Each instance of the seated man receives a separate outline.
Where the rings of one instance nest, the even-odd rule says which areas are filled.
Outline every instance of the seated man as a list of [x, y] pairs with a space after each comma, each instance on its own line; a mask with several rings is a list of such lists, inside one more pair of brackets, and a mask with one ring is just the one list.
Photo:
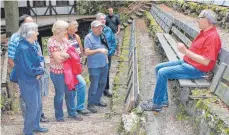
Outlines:
[[178, 43], [177, 47], [180, 52], [185, 54], [183, 60], [161, 63], [157, 65], [155, 69], [156, 73], [157, 80], [154, 95], [152, 102], [140, 104], [142, 108], [147, 111], [156, 111], [158, 112], [162, 110], [162, 107], [168, 107], [167, 79], [195, 79], [202, 78], [205, 74], [213, 69], [217, 59], [221, 46], [221, 41], [216, 29], [215, 25], [217, 22], [217, 16], [213, 11], [209, 10], [203, 10], [200, 14], [198, 18], [198, 23], [201, 30], [199, 35], [194, 39], [189, 49], [187, 49], [183, 43]]

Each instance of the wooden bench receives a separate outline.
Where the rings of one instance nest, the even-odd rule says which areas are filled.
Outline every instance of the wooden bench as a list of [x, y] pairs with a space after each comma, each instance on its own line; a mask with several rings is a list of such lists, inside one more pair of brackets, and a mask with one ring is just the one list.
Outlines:
[[172, 17], [163, 13], [163, 12], [154, 5], [153, 5], [150, 11], [152, 15], [156, 21], [166, 33], [169, 33], [171, 29], [173, 22]]
[[[151, 13], [157, 22], [162, 28], [162, 30], [165, 23], [168, 27], [169, 29], [170, 30], [164, 29], [165, 33], [156, 33], [156, 36], [158, 40], [155, 42], [157, 43], [159, 47], [161, 47], [164, 53], [161, 53], [170, 61], [175, 61], [181, 59], [183, 59], [184, 54], [180, 53], [177, 48], [177, 41], [182, 42], [188, 47], [190, 47], [191, 43], [191, 42], [199, 33], [198, 29], [194, 27], [192, 27], [192, 22], [187, 22], [177, 19], [169, 14], [168, 14], [159, 8], [155, 5], [153, 5], [151, 9]], [[206, 76], [200, 79], [178, 79], [178, 82], [180, 87], [184, 93], [181, 97], [185, 103], [188, 99], [190, 89], [199, 88], [210, 88], [210, 90], [220, 97], [226, 103], [227, 101], [229, 106], [229, 98], [224, 97], [223, 98], [222, 93], [224, 93], [229, 97], [229, 88], [225, 87], [222, 91], [222, 86], [228, 86], [229, 84], [229, 72], [229, 66], [228, 68], [229, 62], [229, 52], [223, 49], [222, 48], [218, 58], [217, 63], [215, 67], [212, 71], [214, 75], [214, 77], [212, 81], [206, 80], [210, 76]], [[170, 26], [168, 22], [168, 20], [172, 20], [172, 24], [170, 28]], [[218, 88], [221, 87], [221, 89]], [[170, 33], [172, 34], [167, 34]]]

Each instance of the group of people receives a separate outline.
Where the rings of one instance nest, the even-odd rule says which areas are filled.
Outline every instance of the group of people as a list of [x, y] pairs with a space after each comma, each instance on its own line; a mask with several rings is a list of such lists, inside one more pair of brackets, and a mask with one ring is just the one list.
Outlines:
[[[52, 27], [52, 31], [53, 35], [48, 39], [48, 51], [50, 58], [50, 77], [54, 85], [55, 92], [54, 101], [55, 118], [57, 122], [64, 122], [63, 101], [65, 96], [68, 117], [78, 121], [83, 121], [82, 115], [86, 116], [90, 113], [96, 113], [97, 111], [95, 106], [104, 107], [108, 105], [100, 100], [102, 96], [112, 97], [112, 93], [109, 90], [109, 74], [111, 63], [111, 59], [115, 52], [119, 55], [120, 51], [118, 45], [118, 35], [120, 31], [120, 21], [118, 16], [113, 14], [113, 8], [109, 8], [109, 14], [98, 13], [96, 16], [96, 20], [91, 23], [91, 28], [86, 36], [84, 40], [84, 46], [81, 42], [79, 35], [76, 34], [79, 24], [75, 20], [68, 22], [61, 20], [55, 22]], [[38, 25], [34, 23], [32, 17], [28, 15], [22, 15], [19, 20], [19, 30], [11, 36], [8, 46], [9, 63], [12, 69], [10, 76], [10, 80], [18, 84], [20, 91], [20, 100], [21, 108], [24, 118], [24, 129], [23, 131], [25, 135], [33, 135], [33, 132], [48, 132], [48, 129], [40, 127], [40, 122], [47, 122], [47, 119], [42, 112], [42, 84], [43, 86], [42, 77], [44, 76], [45, 68], [44, 58], [38, 41]], [[87, 56], [87, 65], [89, 74], [90, 84], [88, 92], [88, 103], [87, 107], [85, 106], [86, 88], [86, 83], [81, 74], [83, 70], [82, 63], [82, 56]]]
[[[96, 106], [105, 107], [108, 105], [100, 100], [103, 94], [108, 97], [112, 97], [112, 93], [109, 90], [109, 75], [112, 58], [116, 51], [118, 56], [120, 52], [119, 47], [118, 35], [120, 31], [120, 22], [119, 17], [113, 14], [113, 8], [109, 8], [109, 14], [98, 13], [95, 20], [91, 23], [91, 28], [86, 36], [84, 40], [84, 46], [81, 42], [79, 35], [76, 34], [79, 25], [76, 20], [69, 22], [59, 20], [54, 23], [52, 29], [53, 34], [48, 41], [48, 50], [50, 58], [50, 76], [55, 88], [54, 104], [55, 116], [57, 122], [64, 122], [63, 102], [64, 96], [67, 108], [68, 117], [78, 121], [83, 121], [82, 115], [86, 115], [97, 112]], [[21, 108], [24, 116], [24, 134], [29, 135], [33, 135], [33, 132], [48, 132], [48, 129], [40, 127], [40, 121], [47, 121], [42, 110], [42, 78], [45, 71], [44, 57], [42, 55], [41, 49], [37, 41], [38, 31], [38, 26], [29, 15], [22, 15], [19, 20], [19, 31], [12, 35], [8, 47], [9, 64], [12, 69], [10, 76], [10, 80], [17, 83], [20, 89]], [[163, 107], [169, 107], [167, 85], [167, 79], [196, 79], [200, 78], [213, 69], [220, 51], [221, 45], [221, 41], [216, 29], [217, 17], [213, 11], [209, 10], [203, 10], [198, 17], [199, 28], [202, 29], [199, 35], [193, 41], [188, 50], [183, 43], [177, 43], [178, 51], [185, 54], [183, 60], [161, 63], [157, 65], [155, 69], [157, 81], [152, 101], [141, 104], [142, 108], [147, 111], [161, 111]], [[87, 56], [87, 65], [89, 74], [90, 84], [88, 92], [88, 103], [86, 108], [85, 104], [86, 88], [86, 83], [82, 75], [82, 56]]]

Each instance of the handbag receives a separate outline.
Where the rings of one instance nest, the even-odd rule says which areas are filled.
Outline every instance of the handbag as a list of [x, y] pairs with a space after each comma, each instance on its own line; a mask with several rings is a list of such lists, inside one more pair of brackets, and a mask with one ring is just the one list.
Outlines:
[[16, 72], [16, 71], [15, 67], [14, 67], [11, 72], [10, 75], [10, 81], [14, 83], [18, 83]]

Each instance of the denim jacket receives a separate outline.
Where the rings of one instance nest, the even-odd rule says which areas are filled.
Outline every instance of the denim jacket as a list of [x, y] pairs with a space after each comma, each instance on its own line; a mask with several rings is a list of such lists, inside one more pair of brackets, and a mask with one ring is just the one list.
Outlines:
[[15, 56], [14, 62], [15, 64], [14, 69], [15, 67], [16, 76], [18, 80], [32, 80], [36, 79], [36, 76], [44, 74], [44, 70], [42, 67], [40, 62], [42, 61], [43, 57], [39, 56], [38, 54], [38, 50], [37, 46], [33, 45], [23, 38], [19, 43], [19, 44], [16, 51]]

